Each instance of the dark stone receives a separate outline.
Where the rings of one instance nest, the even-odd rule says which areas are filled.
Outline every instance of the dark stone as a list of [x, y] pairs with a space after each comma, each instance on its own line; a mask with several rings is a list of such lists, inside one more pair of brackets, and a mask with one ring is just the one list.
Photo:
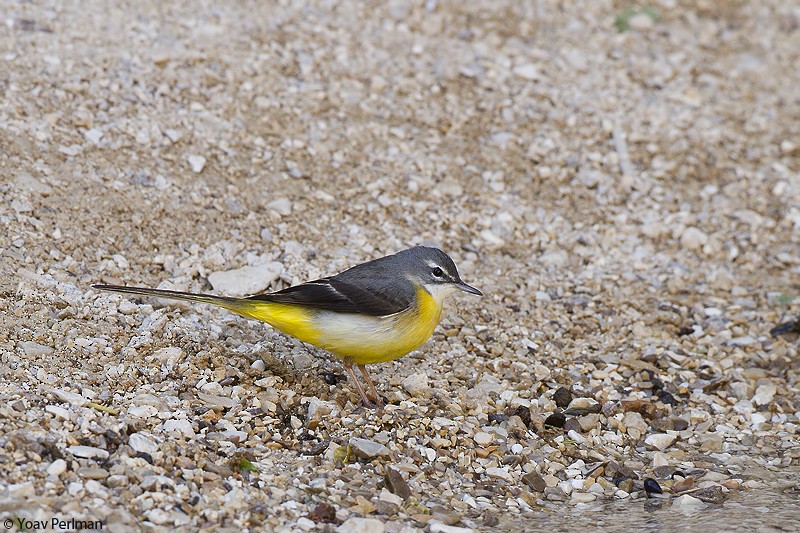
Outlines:
[[330, 444], [330, 440], [324, 440], [315, 444], [304, 454], [307, 455], [314, 456], [319, 455], [326, 451]]
[[617, 478], [623, 478], [638, 479], [638, 476], [632, 468], [619, 464], [615, 461], [609, 461], [605, 468], [605, 474], [613, 479], [614, 483], [618, 485]]
[[506, 414], [510, 416], [519, 416], [523, 423], [526, 427], [531, 428], [531, 416], [530, 409], [526, 407], [522, 406], [518, 406], [517, 408], [510, 412], [507, 409]]
[[336, 517], [336, 509], [331, 505], [322, 501], [308, 514], [308, 518], [316, 523], [333, 523], [337, 522]]
[[656, 412], [656, 407], [649, 401], [645, 399], [624, 399], [619, 402], [624, 412], [637, 412], [648, 418], [653, 418]]
[[692, 496], [697, 498], [706, 503], [719, 504], [723, 503], [727, 497], [720, 486], [711, 486], [696, 491], [691, 494]]
[[577, 416], [582, 416], [588, 414], [593, 414], [600, 413], [603, 407], [601, 404], [597, 403], [585, 408], [573, 408], [565, 410], [564, 414], [568, 415]]
[[668, 465], [665, 465], [654, 468], [653, 472], [655, 476], [659, 479], [670, 479], [675, 473], [677, 469], [673, 466]]
[[668, 417], [654, 420], [651, 425], [653, 429], [661, 432], [672, 431], [682, 431], [688, 428], [688, 422], [680, 417]]
[[775, 327], [770, 330], [770, 334], [774, 337], [781, 335], [796, 333], [800, 333], [800, 319], [796, 319], [781, 324]]
[[634, 483], [632, 479], [628, 478], [620, 478], [618, 483], [614, 483], [618, 486], [618, 488], [624, 491], [629, 493], [633, 492], [634, 488]]
[[582, 429], [577, 419], [573, 417], [569, 417], [564, 423], [563, 428], [566, 431], [571, 431], [573, 430], [580, 433]]
[[689, 422], [682, 418], [678, 417], [674, 417], [673, 420], [674, 425], [674, 429], [677, 431], [683, 431], [689, 428]]
[[320, 373], [325, 381], [328, 385], [335, 385], [344, 379], [344, 376], [331, 372], [325, 371]]
[[667, 405], [678, 405], [678, 400], [675, 399], [675, 396], [664, 390], [661, 390], [656, 393], [656, 395], [661, 402]]
[[404, 499], [408, 499], [412, 494], [410, 487], [402, 476], [399, 471], [391, 467], [387, 467], [384, 479], [386, 486], [391, 492]]
[[147, 463], [152, 464], [153, 464], [153, 458], [151, 454], [144, 452], [139, 452], [134, 456], [136, 457], [144, 459]]
[[572, 400], [572, 394], [568, 388], [562, 386], [557, 389], [554, 394], [553, 398], [555, 402], [558, 407], [564, 409], [569, 405]]
[[488, 511], [487, 510], [483, 516], [483, 525], [487, 527], [493, 527], [499, 525], [499, 520], [496, 515]]
[[385, 501], [378, 499], [374, 504], [376, 508], [376, 513], [382, 515], [389, 516], [393, 516], [399, 513], [401, 509], [401, 507], [394, 503]]
[[658, 483], [654, 479], [650, 478], [646, 478], [644, 481], [644, 490], [648, 495], [653, 494], [662, 494], [663, 491]]
[[566, 416], [562, 413], [553, 413], [546, 418], [544, 422], [545, 425], [554, 427], [563, 428], [566, 421]]
[[490, 413], [488, 416], [489, 424], [498, 424], [508, 420], [510, 415], [503, 413]]
[[530, 472], [522, 477], [523, 482], [534, 490], [538, 492], [543, 492], [547, 486], [544, 480], [541, 475], [535, 472]]

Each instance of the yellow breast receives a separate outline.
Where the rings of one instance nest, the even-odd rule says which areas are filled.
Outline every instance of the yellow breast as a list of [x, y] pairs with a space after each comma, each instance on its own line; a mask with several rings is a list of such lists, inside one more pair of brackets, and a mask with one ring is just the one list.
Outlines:
[[231, 309], [241, 314], [264, 321], [281, 331], [308, 343], [324, 349], [341, 358], [349, 357], [357, 364], [372, 364], [394, 360], [416, 349], [429, 339], [440, 319], [443, 299], [440, 294], [432, 295], [421, 286], [417, 291], [417, 304], [406, 310], [392, 315], [381, 317], [306, 309], [292, 304], [279, 304], [263, 301], [248, 301], [248, 308]]
[[349, 357], [357, 364], [373, 364], [394, 360], [416, 349], [429, 339], [440, 319], [442, 303], [422, 288], [417, 289], [417, 305], [397, 314], [381, 317], [335, 313], [321, 313], [316, 321], [317, 326], [320, 333], [318, 346], [341, 358]]

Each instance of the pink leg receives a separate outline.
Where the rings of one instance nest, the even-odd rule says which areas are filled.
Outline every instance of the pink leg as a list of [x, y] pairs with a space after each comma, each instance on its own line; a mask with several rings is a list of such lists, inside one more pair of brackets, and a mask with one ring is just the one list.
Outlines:
[[369, 391], [372, 395], [379, 410], [383, 408], [383, 399], [379, 394], [377, 390], [366, 369], [365, 365], [358, 365], [364, 379], [367, 385]]
[[359, 393], [362, 399], [364, 406], [371, 409], [376, 407], [376, 404], [375, 404], [369, 400], [353, 368], [353, 361], [349, 358], [345, 358], [343, 361], [343, 365], [348, 374], [348, 375]]

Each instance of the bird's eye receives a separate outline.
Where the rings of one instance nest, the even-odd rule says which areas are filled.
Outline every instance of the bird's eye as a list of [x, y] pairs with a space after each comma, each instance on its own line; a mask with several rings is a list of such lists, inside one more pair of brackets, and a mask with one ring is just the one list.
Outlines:
[[442, 269], [438, 267], [434, 267], [431, 272], [433, 276], [434, 277], [438, 278], [442, 278], [444, 275], [444, 273]]

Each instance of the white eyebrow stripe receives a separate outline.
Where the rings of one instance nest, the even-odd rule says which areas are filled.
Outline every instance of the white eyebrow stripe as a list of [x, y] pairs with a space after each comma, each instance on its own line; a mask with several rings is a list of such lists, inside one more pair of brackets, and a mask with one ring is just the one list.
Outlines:
[[434, 261], [430, 260], [427, 260], [426, 262], [428, 266], [432, 268], [436, 267], [440, 267], [441, 269], [441, 265], [440, 265]]

